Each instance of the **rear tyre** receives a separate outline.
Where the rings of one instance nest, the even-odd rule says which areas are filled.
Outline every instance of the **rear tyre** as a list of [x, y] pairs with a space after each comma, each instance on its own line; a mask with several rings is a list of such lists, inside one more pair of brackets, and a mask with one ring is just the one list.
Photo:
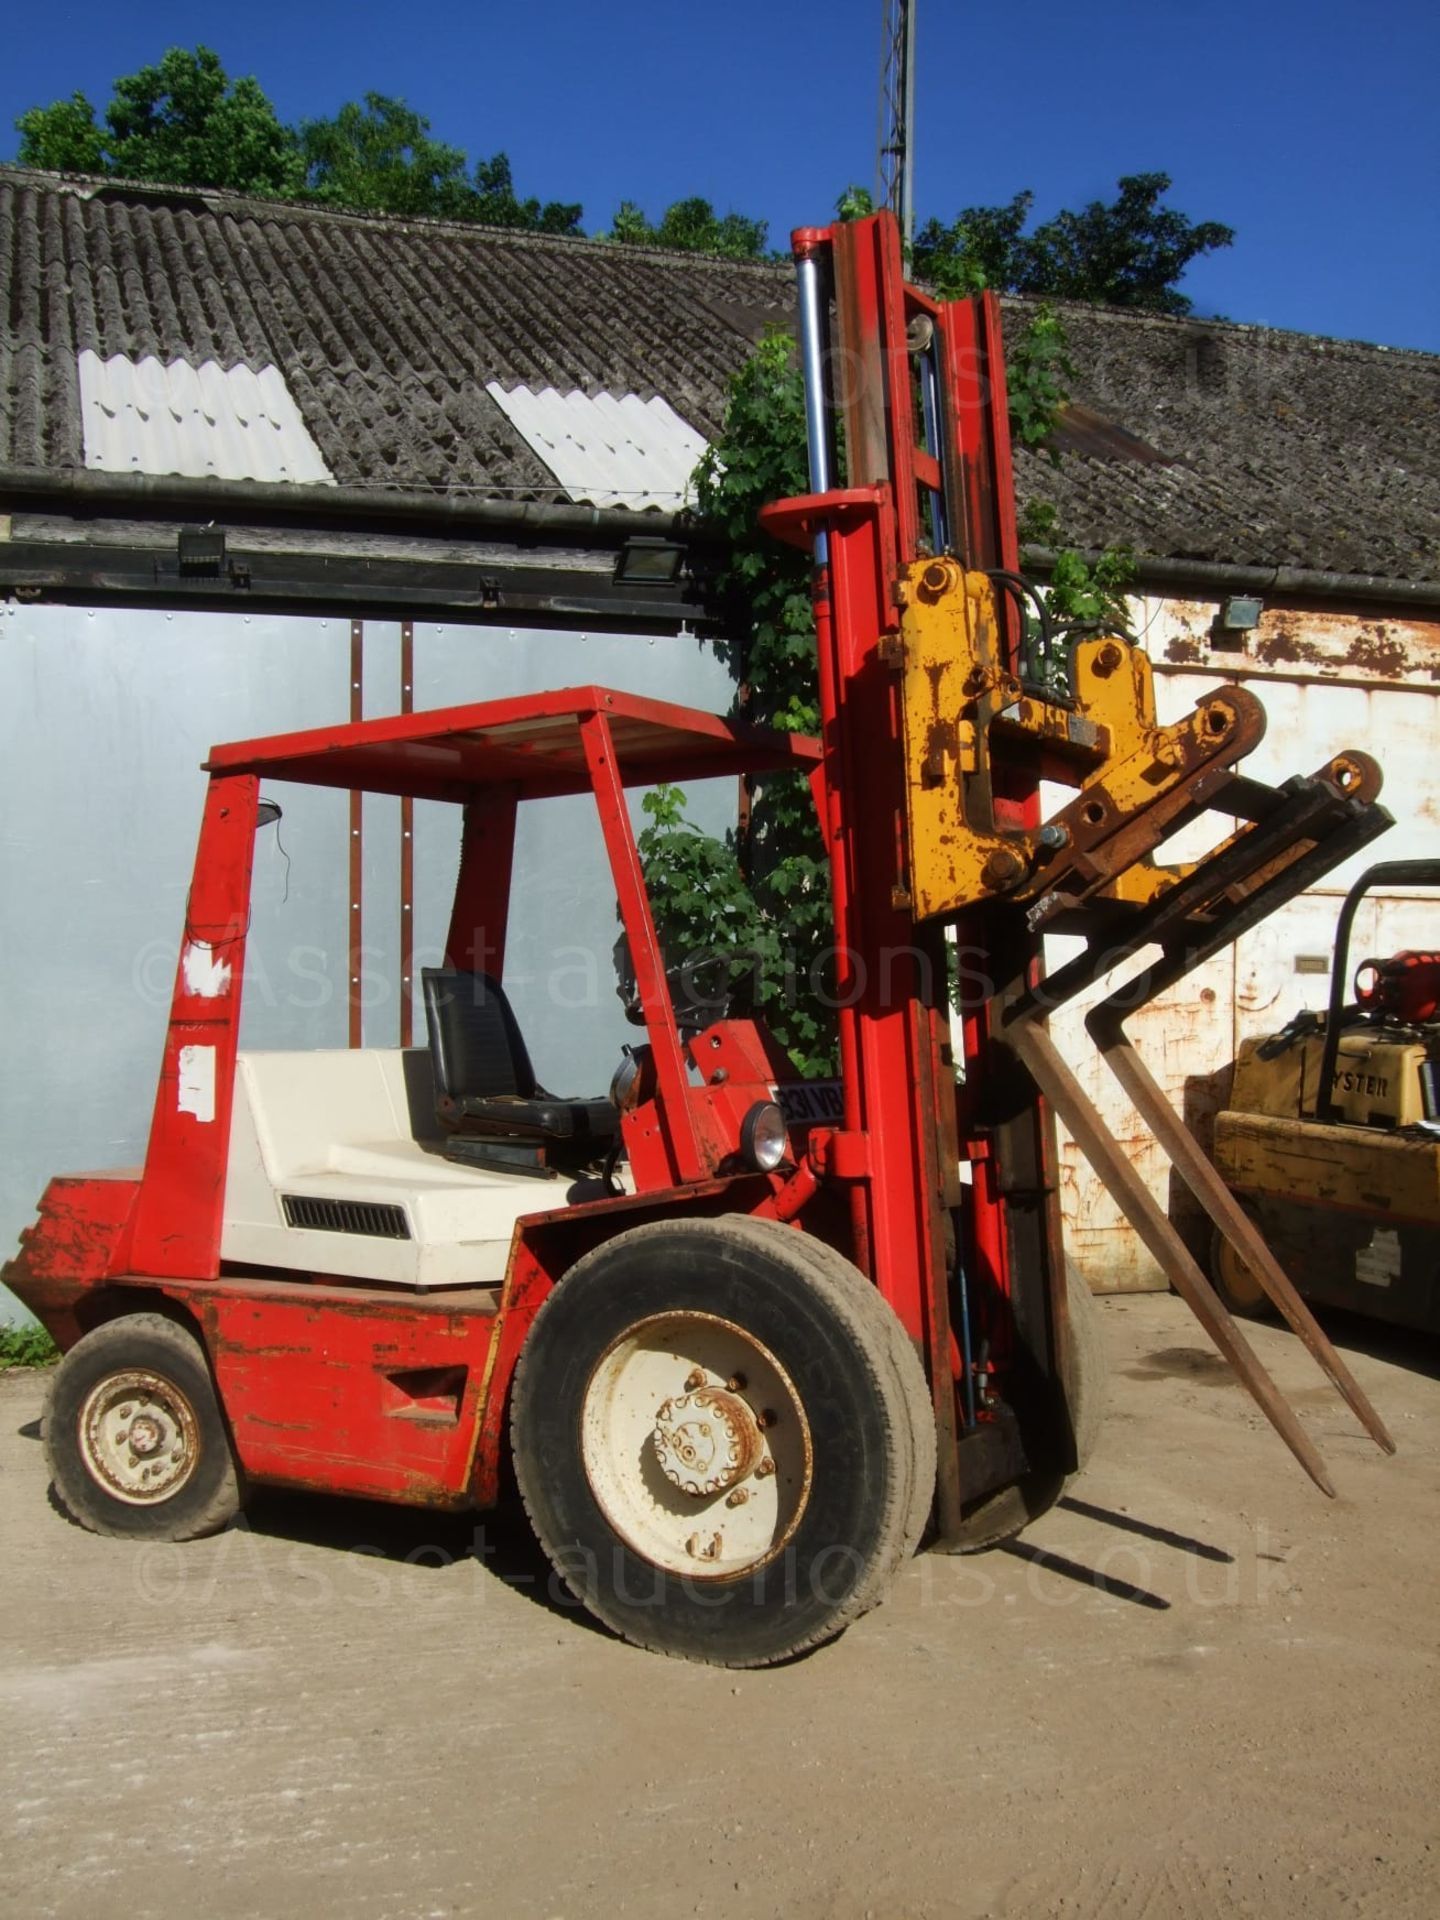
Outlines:
[[877, 1602], [918, 1541], [932, 1497], [935, 1451], [933, 1416], [922, 1368], [890, 1309], [858, 1271], [834, 1251], [772, 1222], [731, 1220], [655, 1222], [619, 1236], [578, 1262], [541, 1307], [521, 1354], [511, 1407], [516, 1478], [536, 1533], [560, 1576], [589, 1611], [631, 1643], [678, 1657], [736, 1667], [772, 1665], [832, 1637]]
[[185, 1328], [156, 1313], [134, 1313], [102, 1324], [83, 1337], [65, 1356], [54, 1378], [41, 1432], [56, 1494], [73, 1519], [99, 1535], [179, 1542], [217, 1531], [235, 1517], [242, 1504], [240, 1478], [203, 1348]]
[[958, 1534], [942, 1544], [944, 1551], [964, 1553], [982, 1551], [1014, 1538], [1056, 1504], [1077, 1473], [1086, 1466], [1101, 1431], [1108, 1402], [1108, 1361], [1100, 1312], [1095, 1297], [1074, 1263], [1066, 1259], [1069, 1348], [1064, 1384], [1067, 1414], [1077, 1462], [1075, 1473], [1044, 1465], [1035, 1468], [1020, 1481], [983, 1498], [966, 1511]]

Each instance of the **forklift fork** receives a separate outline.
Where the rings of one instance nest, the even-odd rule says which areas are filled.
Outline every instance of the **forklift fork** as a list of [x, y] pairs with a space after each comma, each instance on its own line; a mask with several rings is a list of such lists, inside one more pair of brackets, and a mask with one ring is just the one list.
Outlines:
[[1050, 1036], [1045, 1019], [1140, 949], [1159, 943], [1161, 956], [1102, 999], [1087, 1015], [1086, 1025], [1101, 1057], [1190, 1188], [1377, 1444], [1391, 1454], [1395, 1444], [1369, 1401], [1259, 1234], [1193, 1139], [1125, 1031], [1124, 1021], [1388, 828], [1392, 817], [1375, 802], [1380, 770], [1362, 753], [1341, 754], [1311, 778], [1273, 789], [1236, 775], [1218, 787], [1208, 804], [1247, 816], [1251, 822], [1126, 925], [1120, 937], [1096, 937], [1073, 961], [1029, 990], [1007, 1014], [1003, 1037], [1049, 1099], [1159, 1265], [1316, 1485], [1332, 1497], [1335, 1490], [1319, 1453]]

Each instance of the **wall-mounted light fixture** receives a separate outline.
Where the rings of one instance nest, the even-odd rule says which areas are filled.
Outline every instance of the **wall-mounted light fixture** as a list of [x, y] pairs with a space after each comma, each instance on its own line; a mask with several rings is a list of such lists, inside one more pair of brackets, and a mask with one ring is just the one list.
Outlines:
[[1251, 631], [1258, 627], [1264, 606], [1263, 600], [1258, 597], [1229, 596], [1221, 604], [1217, 623], [1223, 631], [1231, 633], [1242, 633]]
[[1263, 602], [1259, 597], [1229, 596], [1222, 601], [1210, 629], [1209, 644], [1214, 649], [1242, 652], [1246, 645], [1246, 637], [1258, 626], [1263, 609]]
[[671, 585], [679, 578], [685, 555], [683, 544], [657, 536], [636, 535], [627, 540], [618, 558], [614, 577], [618, 582], [630, 585]]
[[177, 534], [177, 560], [179, 572], [183, 575], [197, 575], [219, 577], [223, 570], [226, 556], [226, 536], [224, 531], [212, 525], [201, 528], [182, 528]]

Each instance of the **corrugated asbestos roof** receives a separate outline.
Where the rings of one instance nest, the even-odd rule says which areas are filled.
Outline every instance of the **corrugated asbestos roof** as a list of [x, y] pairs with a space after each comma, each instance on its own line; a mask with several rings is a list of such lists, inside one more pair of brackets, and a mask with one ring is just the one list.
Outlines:
[[729, 376], [742, 364], [767, 317], [784, 320], [791, 287], [788, 271], [445, 224], [320, 213], [216, 194], [136, 188], [0, 169], [0, 277], [11, 289], [0, 346], [0, 466], [61, 468], [83, 464], [75, 355], [86, 346], [100, 355], [278, 368], [330, 472], [341, 486], [459, 489], [521, 499], [563, 499], [555, 479], [486, 391], [487, 383], [664, 398], [706, 438], [720, 423]]
[[1440, 356], [1254, 327], [1065, 305], [1060, 310], [1076, 372], [1075, 399], [1145, 443], [1139, 449], [1062, 455], [1058, 467], [1031, 453], [1019, 459], [1021, 490], [1054, 502], [1067, 541], [1083, 548], [1120, 536], [1151, 556], [1373, 575], [1416, 582], [1440, 580]]
[[103, 361], [88, 347], [77, 355], [85, 465], [93, 470], [296, 483], [334, 483], [278, 371], [271, 365], [256, 372], [241, 363], [226, 370], [210, 359], [197, 368], [181, 358], [164, 367], [153, 355], [134, 361], [120, 354]]
[[[0, 467], [76, 468], [86, 463], [77, 356], [277, 370], [327, 471], [343, 486], [471, 491], [508, 499], [555, 499], [598, 478], [558, 477], [514, 419], [513, 393], [660, 398], [700, 438], [718, 429], [728, 382], [768, 323], [789, 320], [793, 290], [789, 263], [739, 263], [575, 240], [281, 206], [217, 193], [127, 186], [0, 169]], [[1065, 540], [1083, 547], [1120, 539], [1153, 556], [1440, 580], [1440, 357], [1226, 324], [1065, 307], [1077, 409], [1059, 463], [1023, 450], [1016, 458], [1020, 497], [1053, 501]], [[645, 472], [632, 502], [664, 492]], [[1006, 302], [1007, 325], [1024, 320], [1024, 302]]]

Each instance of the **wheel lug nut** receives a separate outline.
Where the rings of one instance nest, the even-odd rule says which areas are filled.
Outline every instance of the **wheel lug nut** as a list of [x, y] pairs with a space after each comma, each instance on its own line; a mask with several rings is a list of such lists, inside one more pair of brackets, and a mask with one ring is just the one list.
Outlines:
[[764, 1409], [756, 1417], [756, 1424], [760, 1429], [765, 1430], [776, 1424], [777, 1416], [772, 1409]]
[[684, 1382], [684, 1391], [693, 1392], [705, 1384], [705, 1375], [704, 1370], [696, 1366], [687, 1376]]
[[767, 1478], [775, 1474], [777, 1466], [772, 1458], [767, 1457], [760, 1462], [755, 1469], [754, 1476], [757, 1480]]
[[745, 1390], [747, 1383], [746, 1375], [737, 1372], [729, 1377], [726, 1383], [728, 1390], [735, 1392], [741, 1392]]

